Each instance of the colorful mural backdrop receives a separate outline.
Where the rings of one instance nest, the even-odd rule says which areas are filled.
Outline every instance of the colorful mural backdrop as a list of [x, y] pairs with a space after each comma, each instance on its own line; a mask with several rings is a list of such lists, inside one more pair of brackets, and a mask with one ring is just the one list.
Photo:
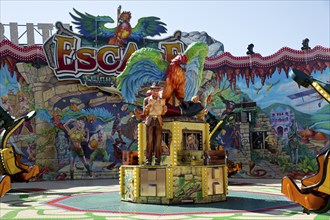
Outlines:
[[[177, 53], [181, 52], [192, 42], [193, 36], [198, 40], [206, 33], [195, 32], [187, 33], [176, 32], [173, 36], [162, 40], [152, 40], [147, 38], [167, 32], [165, 25], [158, 17], [145, 17], [140, 19], [136, 27], [131, 27], [129, 21], [131, 12], [118, 12], [119, 22], [115, 29], [104, 29], [107, 22], [114, 22], [110, 16], [89, 16], [75, 10], [71, 15], [82, 37], [63, 27], [61, 23], [56, 24], [58, 31], [46, 41], [42, 49], [40, 46], [19, 47], [7, 40], [0, 41], [0, 80], [1, 106], [13, 116], [18, 117], [32, 109], [37, 111], [36, 117], [31, 121], [26, 123], [11, 137], [11, 142], [21, 148], [26, 163], [38, 164], [43, 168], [37, 180], [55, 180], [87, 178], [112, 178], [118, 176], [118, 169], [122, 162], [123, 151], [137, 150], [137, 126], [136, 109], [141, 109], [147, 88], [138, 93], [137, 101], [131, 104], [125, 102], [116, 86], [116, 76], [123, 70], [130, 55], [136, 50], [143, 47], [152, 47], [162, 51], [164, 59], [171, 60]], [[292, 68], [299, 69], [324, 82], [330, 82], [330, 49], [320, 46], [310, 49], [296, 50], [284, 47], [272, 55], [267, 57], [252, 53], [242, 57], [234, 57], [229, 53], [223, 51], [223, 44], [215, 49], [212, 45], [217, 41], [208, 35], [205, 41], [209, 46], [209, 53], [206, 59], [200, 92], [213, 88], [212, 100], [207, 107], [209, 113], [204, 117], [211, 123], [211, 128], [228, 114], [235, 113], [237, 117], [217, 131], [210, 141], [213, 149], [217, 149], [221, 146], [228, 151], [230, 160], [243, 163], [243, 170], [235, 175], [246, 177], [282, 177], [287, 174], [296, 177], [317, 171], [318, 167], [315, 157], [323, 148], [329, 145], [330, 131], [330, 105], [312, 89], [300, 87], [288, 76]], [[126, 195], [130, 197], [130, 188]], [[96, 20], [97, 30], [93, 25]]]

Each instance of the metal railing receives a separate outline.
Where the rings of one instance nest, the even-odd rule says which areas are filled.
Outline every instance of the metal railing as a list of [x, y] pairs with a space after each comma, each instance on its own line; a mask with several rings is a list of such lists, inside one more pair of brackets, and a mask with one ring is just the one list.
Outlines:
[[[53, 35], [53, 32], [56, 32], [55, 25], [51, 23], [41, 23], [35, 24], [31, 23], [27, 23], [24, 25], [19, 24], [15, 22], [12, 22], [8, 24], [4, 24], [0, 23], [0, 41], [6, 39], [17, 45], [22, 46], [42, 45], [49, 37]], [[68, 29], [72, 29], [73, 28], [69, 25], [71, 24], [64, 24], [64, 27]]]

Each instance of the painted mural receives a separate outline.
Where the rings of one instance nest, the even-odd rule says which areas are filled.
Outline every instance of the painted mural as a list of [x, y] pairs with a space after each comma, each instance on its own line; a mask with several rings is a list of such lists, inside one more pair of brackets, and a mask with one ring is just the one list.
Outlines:
[[[187, 35], [177, 31], [172, 37], [161, 40], [152, 40], [147, 37], [164, 34], [167, 26], [158, 17], [146, 17], [139, 19], [139, 23], [133, 28], [129, 22], [132, 13], [122, 12], [119, 7], [117, 28], [104, 30], [106, 24], [115, 22], [110, 16], [96, 16], [98, 28], [96, 33], [88, 15], [75, 10], [71, 15], [83, 38], [63, 27], [62, 23], [57, 24], [58, 32], [45, 43], [44, 47], [36, 46], [21, 48], [6, 40], [0, 41], [0, 80], [1, 106], [13, 116], [18, 117], [30, 110], [37, 110], [37, 116], [31, 121], [25, 124], [12, 136], [11, 141], [22, 149], [25, 163], [38, 164], [42, 167], [38, 180], [55, 180], [89, 178], [118, 178], [118, 170], [122, 162], [123, 151], [137, 150], [137, 125], [139, 121], [135, 112], [141, 109], [142, 101], [147, 92], [146, 88], [138, 92], [136, 102], [126, 104], [117, 88], [116, 76], [123, 70], [130, 55], [139, 48], [150, 47], [160, 50], [167, 61], [190, 45]], [[243, 57], [234, 57], [219, 47], [215, 55], [213, 49], [206, 59], [200, 93], [212, 87], [212, 100], [206, 107], [208, 111], [204, 118], [210, 123], [211, 129], [228, 114], [235, 113], [237, 117], [217, 131], [210, 141], [213, 149], [218, 149], [220, 145], [228, 152], [230, 160], [243, 163], [243, 170], [235, 174], [244, 177], [257, 177], [280, 178], [287, 174], [296, 178], [318, 170], [318, 166], [315, 157], [323, 148], [329, 146], [330, 132], [330, 105], [312, 89], [300, 87], [288, 76], [292, 68], [298, 68], [324, 82], [330, 82], [330, 49], [319, 46], [306, 50], [295, 50], [285, 47], [268, 57], [263, 57], [259, 54], [250, 53]], [[206, 43], [210, 46], [216, 40], [209, 38]], [[153, 29], [142, 30], [149, 24]], [[130, 196], [129, 188], [126, 195]], [[61, 57], [56, 58], [55, 53]]]
[[[243, 176], [264, 176], [279, 177], [285, 174], [291, 175], [295, 178], [318, 170], [318, 165], [315, 156], [323, 149], [329, 145], [330, 129], [329, 125], [330, 111], [329, 103], [322, 98], [314, 89], [309, 89], [300, 87], [283, 71], [276, 71], [273, 75], [265, 80], [263, 86], [260, 78], [256, 78], [253, 84], [247, 85], [245, 79], [238, 79], [236, 83], [236, 88], [232, 89], [225, 85], [228, 81], [224, 80], [219, 83], [222, 91], [213, 98], [215, 100], [213, 104], [210, 108], [210, 112], [219, 117], [223, 117], [228, 112], [235, 112], [240, 116], [239, 121], [249, 121], [249, 127], [245, 132], [242, 128], [243, 123], [235, 123], [225, 126], [218, 134], [215, 140], [215, 145], [222, 145], [229, 153], [229, 158], [243, 162], [247, 161], [247, 169], [239, 174]], [[330, 68], [320, 71], [316, 71], [313, 75], [313, 77], [325, 82], [329, 82], [330, 78]], [[245, 114], [239, 103], [256, 102], [256, 107]]]
[[[16, 117], [26, 114], [31, 110], [34, 109], [33, 95], [31, 90], [21, 75], [9, 64], [14, 60], [8, 57], [8, 59], [2, 59], [0, 72], [1, 86], [0, 84], [1, 104], [2, 108], [13, 116]], [[25, 161], [21, 161], [28, 164], [31, 163], [35, 163], [36, 159], [36, 155], [35, 132], [35, 126], [33, 118], [32, 120], [24, 122], [13, 134], [9, 140], [20, 146], [24, 145], [23, 152], [25, 156]]]

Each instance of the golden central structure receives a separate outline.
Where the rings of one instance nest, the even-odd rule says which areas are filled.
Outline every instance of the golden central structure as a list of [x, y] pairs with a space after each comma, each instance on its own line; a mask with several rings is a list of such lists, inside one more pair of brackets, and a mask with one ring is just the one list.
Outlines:
[[[120, 193], [122, 201], [128, 201], [138, 203], [161, 204], [200, 203], [206, 203], [222, 201], [226, 200], [228, 191], [228, 184], [225, 152], [221, 150], [214, 151], [210, 149], [209, 134], [210, 136], [209, 125], [203, 121], [191, 119], [180, 119], [164, 118], [164, 124], [162, 128], [162, 158], [161, 165], [157, 166], [148, 166], [144, 165], [146, 159], [145, 155], [146, 143], [146, 127], [144, 123], [140, 123], [138, 127], [138, 165], [122, 165], [120, 169]], [[128, 161], [123, 164], [133, 164], [134, 159], [128, 156]]]

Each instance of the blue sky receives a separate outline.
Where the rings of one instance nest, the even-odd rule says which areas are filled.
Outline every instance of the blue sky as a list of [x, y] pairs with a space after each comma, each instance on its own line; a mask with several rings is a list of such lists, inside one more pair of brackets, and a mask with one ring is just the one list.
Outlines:
[[108, 0], [96, 1], [62, 0], [52, 1], [46, 0], [40, 1], [23, 0], [19, 1], [13, 0], [0, 0], [0, 20], [4, 25], [14, 21], [19, 24], [34, 23], [54, 23], [58, 21], [65, 23], [71, 23], [72, 19], [68, 12], [73, 12], [72, 8], [95, 15], [108, 15], [115, 18], [118, 5], [122, 5], [122, 11], [131, 11], [132, 15], [131, 25], [135, 26], [139, 18], [149, 16], [157, 16], [167, 25], [168, 33], [161, 36], [162, 38], [172, 34], [177, 30], [188, 32], [195, 31], [205, 31], [211, 36], [223, 43], [225, 50], [236, 56], [246, 56], [247, 45], [251, 43], [255, 44], [254, 51], [264, 56], [270, 55], [276, 52], [281, 48], [285, 46], [295, 49], [300, 49], [303, 38], [309, 38], [311, 47], [318, 45], [330, 48], [330, 0], [278, 1], [158, 1], [122, 1]]

